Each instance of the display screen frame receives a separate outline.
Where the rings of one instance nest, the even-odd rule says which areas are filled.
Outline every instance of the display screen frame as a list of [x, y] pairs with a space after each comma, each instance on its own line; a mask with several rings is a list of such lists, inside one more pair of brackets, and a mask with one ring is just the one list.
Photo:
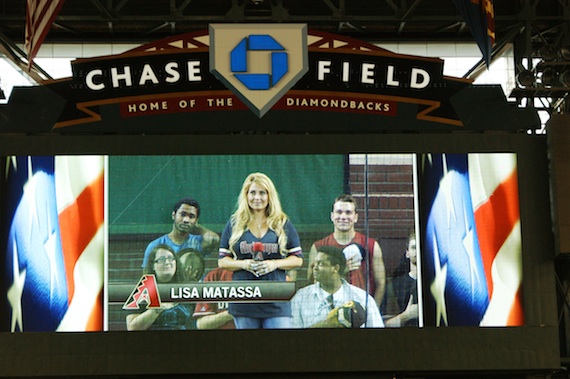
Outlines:
[[[519, 188], [523, 261], [525, 326], [515, 328], [431, 327], [417, 328], [346, 330], [301, 330], [197, 331], [198, 335], [169, 331], [134, 333], [125, 332], [103, 333], [0, 333], [0, 362], [7, 375], [140, 374], [303, 372], [353, 372], [479, 370], [546, 370], [559, 366], [558, 334], [553, 264], [553, 245], [548, 196], [548, 166], [545, 136], [507, 133], [433, 133], [427, 134], [396, 133], [390, 134], [238, 135], [165, 135], [143, 136], [98, 135], [90, 136], [52, 135], [8, 135], [0, 140], [2, 155], [63, 155], [67, 154], [138, 155], [185, 155], [190, 150], [194, 154], [248, 154], [253, 147], [261, 154], [439, 153], [516, 152], [519, 171]], [[124, 362], [138, 362], [131, 365]]]
[[[255, 155], [109, 156], [109, 271], [108, 287], [113, 294], [108, 302], [109, 330], [133, 330], [139, 326], [126, 321], [145, 311], [147, 302], [139, 309], [137, 295], [130, 296], [136, 285], [141, 284], [141, 272], [154, 269], [141, 263], [151, 241], [173, 230], [171, 211], [172, 201], [187, 193], [200, 200], [200, 225], [221, 235], [230, 214], [235, 209], [237, 197], [245, 177], [252, 172], [263, 172], [274, 182], [283, 208], [295, 228], [303, 255], [303, 264], [299, 268], [286, 272], [290, 290], [280, 302], [300, 304], [297, 292], [310, 284], [310, 268], [317, 254], [312, 244], [332, 233], [332, 203], [337, 196], [348, 192], [356, 203], [355, 231], [359, 232], [358, 243], [344, 254], [370, 255], [374, 259], [360, 261], [357, 273], [342, 273], [346, 282], [368, 290], [371, 296], [367, 299], [360, 294], [355, 295], [369, 312], [362, 327], [384, 327], [380, 314], [386, 321], [403, 311], [391, 286], [392, 277], [407, 275], [405, 255], [409, 233], [415, 233], [418, 222], [415, 185], [415, 156], [411, 154], [287, 154]], [[195, 322], [202, 314], [228, 307], [228, 301], [210, 301], [216, 305], [208, 306], [200, 298], [210, 298], [214, 294], [208, 274], [218, 266], [217, 247], [203, 251], [205, 283], [180, 283], [174, 286], [163, 285], [159, 294], [162, 301], [172, 301], [173, 292], [181, 306], [191, 310], [196, 303], [195, 319], [182, 328], [196, 328]], [[283, 288], [283, 283], [269, 282], [260, 277], [255, 286], [243, 287], [240, 281], [234, 282], [228, 288], [250, 288], [250, 294], [262, 284], [265, 289], [254, 296], [241, 296], [238, 301], [256, 303], [272, 298], [271, 288]], [[310, 319], [331, 306], [323, 301], [321, 305], [314, 303], [293, 307]], [[299, 313], [285, 329], [310, 327]], [[385, 293], [380, 313], [367, 306], [382, 297], [381, 293]], [[422, 308], [415, 285], [405, 291], [413, 292], [414, 304]], [[414, 316], [406, 325], [418, 325], [424, 319]], [[143, 172], [140, 176], [125, 177], [127, 172]], [[395, 327], [401, 322], [397, 318], [386, 326]], [[171, 326], [158, 326], [161, 320], [148, 328], [167, 328]], [[369, 239], [368, 252], [363, 247]], [[129, 309], [124, 308], [129, 297]], [[205, 328], [202, 320], [198, 329]], [[371, 278], [367, 284], [363, 277]], [[337, 298], [337, 308], [342, 302]], [[157, 226], [156, 220], [164, 220]]]

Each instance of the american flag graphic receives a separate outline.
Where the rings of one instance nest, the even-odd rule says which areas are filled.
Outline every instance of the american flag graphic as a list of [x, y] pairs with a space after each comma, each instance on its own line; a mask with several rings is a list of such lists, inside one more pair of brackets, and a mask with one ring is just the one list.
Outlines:
[[26, 17], [25, 46], [28, 56], [28, 67], [32, 67], [32, 63], [48, 33], [57, 15], [63, 6], [64, 0], [27, 0]]
[[478, 46], [488, 67], [491, 65], [492, 49], [495, 43], [495, 38], [494, 7], [493, 0], [453, 0], [453, 2], [464, 19]]
[[430, 154], [422, 157], [421, 201], [425, 208], [422, 212], [424, 223], [424, 257], [422, 262], [427, 280], [425, 308], [426, 325], [445, 326], [510, 326], [523, 325], [524, 319], [521, 299], [522, 283], [522, 259], [516, 155], [508, 153], [483, 153], [479, 154]]
[[104, 236], [104, 156], [72, 156], [28, 157], [20, 156], [6, 158], [5, 186], [6, 196], [5, 218], [9, 223], [6, 247], [6, 262], [5, 275], [9, 314], [8, 327], [11, 332], [24, 331], [92, 331], [103, 330]]

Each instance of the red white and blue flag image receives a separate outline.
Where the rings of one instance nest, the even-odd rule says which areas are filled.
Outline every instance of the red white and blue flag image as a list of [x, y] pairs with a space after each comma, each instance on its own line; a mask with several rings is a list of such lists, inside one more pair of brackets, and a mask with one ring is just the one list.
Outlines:
[[104, 202], [104, 172], [105, 158], [101, 156], [56, 156], [40, 157], [12, 156], [5, 159], [6, 167], [3, 187], [5, 238], [5, 283], [7, 301], [2, 319], [5, 324], [1, 328], [12, 332], [33, 331], [103, 331], [103, 300], [105, 231]]
[[420, 202], [422, 209], [423, 239], [424, 308], [425, 326], [517, 326], [525, 324], [522, 303], [522, 257], [516, 155], [509, 153], [481, 153], [477, 154], [426, 154], [421, 157]]
[[453, 0], [453, 2], [464, 19], [482, 54], [488, 68], [491, 64], [493, 49], [495, 42], [495, 33], [494, 10], [493, 0]]

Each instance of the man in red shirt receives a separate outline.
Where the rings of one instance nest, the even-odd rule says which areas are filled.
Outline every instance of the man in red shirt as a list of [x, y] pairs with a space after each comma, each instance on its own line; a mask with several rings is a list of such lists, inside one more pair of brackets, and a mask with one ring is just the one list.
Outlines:
[[309, 264], [307, 272], [308, 284], [314, 283], [313, 266], [318, 248], [322, 246], [335, 246], [342, 249], [347, 259], [347, 281], [352, 284], [367, 291], [375, 300], [379, 307], [385, 291], [385, 270], [381, 248], [376, 240], [356, 231], [354, 226], [358, 220], [357, 205], [355, 199], [350, 195], [345, 194], [337, 197], [333, 204], [330, 217], [334, 227], [333, 233], [326, 237], [314, 243], [311, 247], [309, 254]]

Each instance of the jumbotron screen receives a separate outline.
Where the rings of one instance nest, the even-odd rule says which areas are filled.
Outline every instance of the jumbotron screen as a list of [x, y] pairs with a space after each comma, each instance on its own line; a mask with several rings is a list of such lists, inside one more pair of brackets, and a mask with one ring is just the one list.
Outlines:
[[469, 326], [492, 327], [524, 326], [523, 269], [517, 159], [516, 153], [364, 154], [96, 155], [12, 156], [3, 157], [2, 200], [2, 286], [6, 293], [2, 298], [0, 332], [49, 331], [111, 331], [231, 329], [406, 328]]

